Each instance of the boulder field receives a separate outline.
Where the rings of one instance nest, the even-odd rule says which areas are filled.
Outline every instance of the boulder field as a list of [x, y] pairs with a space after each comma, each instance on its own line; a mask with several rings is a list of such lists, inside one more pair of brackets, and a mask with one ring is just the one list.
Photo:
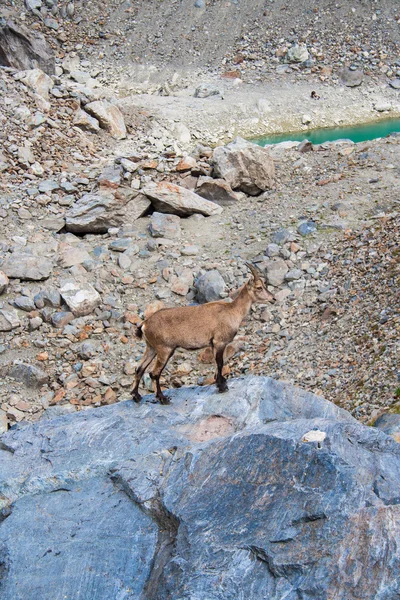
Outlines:
[[0, 438], [0, 597], [5, 600], [85, 598], [89, 599], [226, 600], [364, 599], [389, 600], [400, 597], [400, 446], [383, 432], [360, 424], [345, 411], [318, 396], [271, 378], [254, 376], [231, 380], [229, 393], [217, 394], [214, 386], [170, 391], [171, 406], [154, 404], [150, 395], [139, 405], [129, 401], [12, 428]]

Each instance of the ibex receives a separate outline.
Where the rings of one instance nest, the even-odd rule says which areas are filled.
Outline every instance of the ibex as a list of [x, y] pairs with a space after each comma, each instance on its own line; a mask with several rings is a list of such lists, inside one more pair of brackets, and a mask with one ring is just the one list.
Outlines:
[[163, 393], [160, 386], [160, 376], [168, 361], [178, 347], [190, 350], [198, 350], [208, 346], [212, 347], [217, 366], [217, 373], [216, 384], [220, 393], [228, 390], [226, 379], [222, 374], [224, 362], [224, 350], [228, 343], [232, 342], [243, 320], [248, 313], [253, 303], [262, 303], [271, 302], [273, 297], [267, 290], [259, 271], [253, 265], [246, 263], [252, 274], [251, 279], [240, 289], [235, 299], [231, 302], [214, 301], [201, 305], [161, 309], [153, 314], [137, 327], [136, 334], [138, 338], [144, 337], [147, 347], [140, 363], [136, 370], [136, 376], [133, 391], [133, 399], [140, 403], [141, 397], [138, 390], [141, 379], [145, 371], [156, 356], [156, 363], [150, 375], [151, 379], [156, 382], [156, 396], [161, 404], [169, 404], [169, 400]]

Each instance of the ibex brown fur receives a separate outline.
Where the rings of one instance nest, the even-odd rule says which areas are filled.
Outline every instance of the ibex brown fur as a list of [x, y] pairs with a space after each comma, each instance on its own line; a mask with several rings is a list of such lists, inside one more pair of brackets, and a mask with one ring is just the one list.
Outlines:
[[232, 342], [242, 321], [248, 313], [253, 303], [264, 303], [272, 301], [272, 297], [267, 290], [258, 270], [253, 265], [247, 264], [253, 276], [240, 290], [234, 301], [230, 302], [223, 302], [219, 301], [207, 303], [202, 305], [161, 309], [150, 316], [137, 329], [138, 338], [144, 337], [147, 346], [143, 357], [136, 371], [136, 377], [133, 392], [133, 399], [140, 403], [141, 397], [138, 390], [141, 379], [145, 371], [156, 356], [156, 362], [150, 376], [156, 384], [156, 396], [161, 404], [169, 404], [168, 398], [162, 393], [160, 385], [160, 376], [168, 361], [178, 347], [190, 350], [198, 350], [208, 346], [212, 347], [218, 370], [216, 382], [219, 391], [223, 392], [228, 390], [226, 379], [222, 374], [224, 350], [228, 343]]

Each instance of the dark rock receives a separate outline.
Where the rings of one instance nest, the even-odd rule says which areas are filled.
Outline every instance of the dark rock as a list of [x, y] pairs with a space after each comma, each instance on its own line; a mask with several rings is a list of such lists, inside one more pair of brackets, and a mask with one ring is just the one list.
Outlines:
[[302, 153], [306, 153], [314, 150], [314, 146], [313, 146], [312, 142], [311, 142], [307, 140], [304, 140], [298, 145], [297, 150], [298, 152]]
[[81, 597], [102, 600], [118, 597], [169, 599], [223, 600], [234, 598], [281, 600], [286, 599], [394, 600], [400, 593], [400, 557], [397, 551], [400, 541], [400, 446], [379, 430], [361, 425], [346, 412], [319, 397], [270, 378], [250, 377], [230, 382], [231, 391], [219, 395], [214, 388], [183, 388], [169, 392], [173, 405], [119, 403], [96, 410], [79, 412], [11, 430], [1, 436], [0, 528], [1, 600], [45, 598], [52, 589], [52, 600]]
[[47, 373], [38, 367], [30, 364], [24, 363], [16, 363], [9, 368], [8, 375], [16, 380], [25, 384], [29, 388], [38, 388], [47, 383], [48, 381], [48, 377]]
[[0, 65], [11, 67], [21, 70], [26, 70], [38, 68], [50, 75], [55, 74], [55, 60], [54, 55], [44, 36], [21, 25], [16, 25], [13, 21], [9, 21], [4, 25], [0, 26]]
[[197, 291], [197, 298], [200, 303], [215, 301], [221, 299], [221, 295], [225, 290], [226, 284], [218, 270], [212, 270], [207, 272], [195, 280], [195, 287]]

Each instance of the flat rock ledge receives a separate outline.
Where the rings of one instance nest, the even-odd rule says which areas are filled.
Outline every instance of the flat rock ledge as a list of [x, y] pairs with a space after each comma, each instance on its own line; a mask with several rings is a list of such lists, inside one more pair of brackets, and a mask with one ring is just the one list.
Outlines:
[[156, 405], [151, 394], [139, 406], [130, 401], [16, 427], [0, 437], [0, 595], [3, 600], [86, 598], [225, 600], [232, 597], [253, 600], [337, 599], [392, 600], [400, 595], [400, 446], [383, 432], [361, 425], [346, 412], [318, 396], [270, 378], [252, 376], [230, 381], [230, 392], [217, 394], [214, 386], [170, 390], [171, 406]]

